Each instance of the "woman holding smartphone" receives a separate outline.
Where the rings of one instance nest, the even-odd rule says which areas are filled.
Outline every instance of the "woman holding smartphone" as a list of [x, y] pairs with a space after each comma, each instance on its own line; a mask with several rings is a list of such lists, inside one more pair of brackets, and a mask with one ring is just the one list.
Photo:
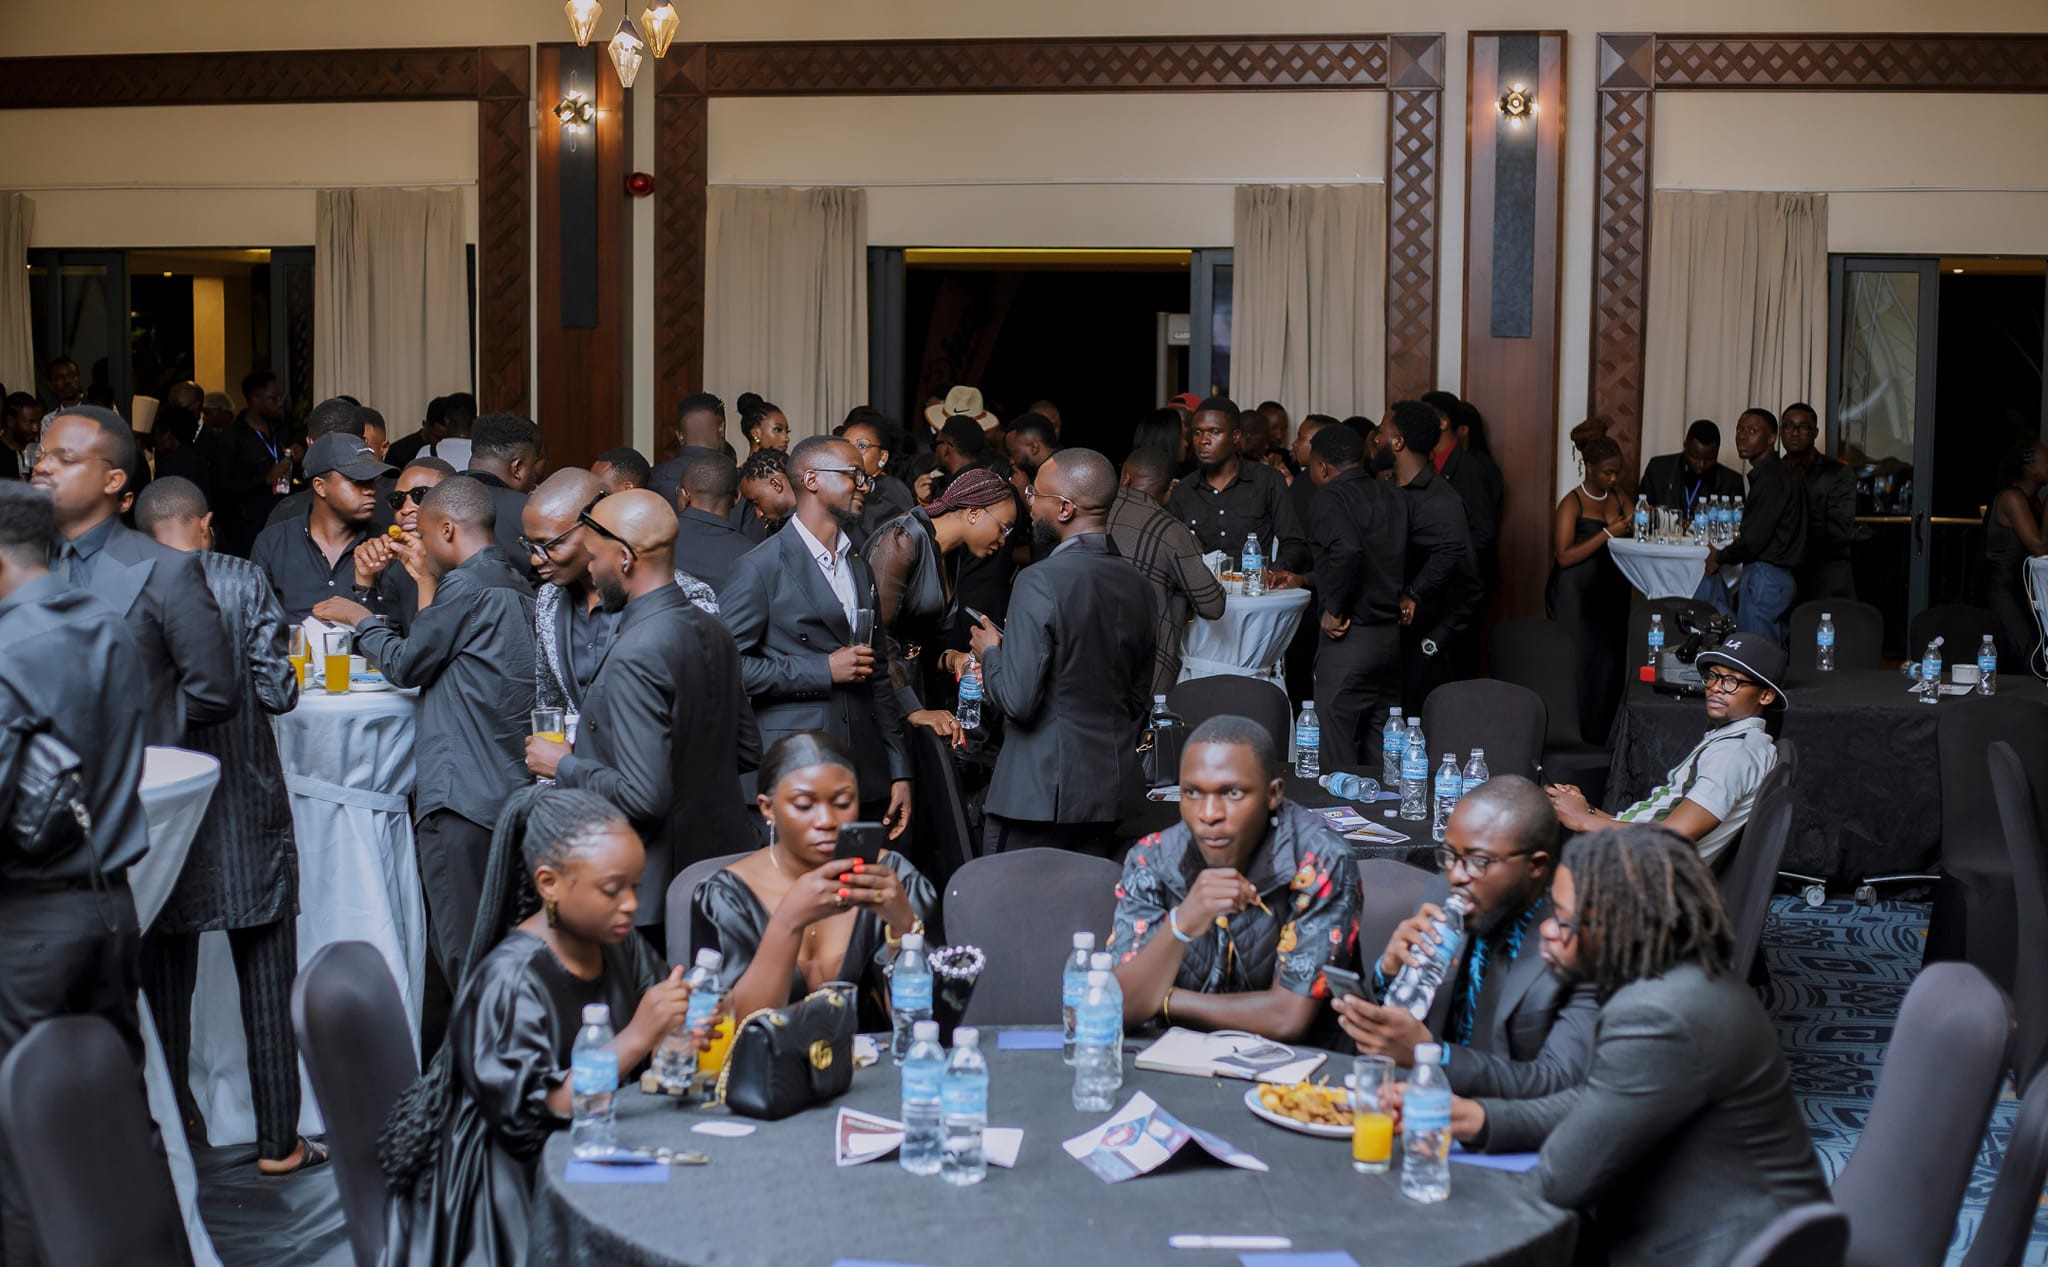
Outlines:
[[888, 1029], [886, 966], [906, 932], [920, 932], [936, 904], [934, 888], [902, 854], [877, 848], [884, 830], [841, 832], [858, 818], [859, 796], [853, 756], [840, 741], [820, 731], [788, 734], [769, 748], [758, 771], [758, 805], [769, 827], [768, 844], [709, 877], [692, 896], [698, 948], [712, 947], [723, 954], [722, 982], [736, 1017], [788, 1005], [831, 981], [853, 982], [858, 988], [862, 1030]]

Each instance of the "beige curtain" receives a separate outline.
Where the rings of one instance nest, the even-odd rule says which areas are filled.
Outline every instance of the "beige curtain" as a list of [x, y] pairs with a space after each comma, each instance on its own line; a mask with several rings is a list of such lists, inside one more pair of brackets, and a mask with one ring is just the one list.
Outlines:
[[[709, 191], [705, 357], [705, 385], [729, 402], [744, 392], [755, 392], [783, 408], [795, 439], [830, 433], [853, 407], [868, 401], [868, 354], [865, 190], [857, 188], [775, 188], [715, 187]], [[734, 445], [745, 452], [734, 412]]]
[[10, 391], [35, 392], [36, 374], [33, 341], [33, 326], [26, 258], [33, 228], [35, 204], [26, 194], [16, 193], [0, 194], [0, 380]]
[[315, 235], [315, 393], [320, 399], [345, 393], [384, 413], [394, 439], [413, 430], [432, 397], [469, 389], [472, 383], [467, 268], [461, 191], [454, 189], [337, 189], [318, 192]]
[[1243, 407], [1276, 399], [1296, 418], [1310, 412], [1378, 417], [1385, 404], [1385, 275], [1386, 229], [1385, 188], [1379, 185], [1251, 186], [1237, 188], [1234, 225], [1231, 392]]
[[1820, 402], [1826, 384], [1827, 280], [1827, 195], [1802, 193], [1659, 191], [1654, 197], [1646, 327], [1645, 400], [1641, 453], [1644, 458], [1678, 449], [1692, 419], [1710, 418], [1723, 426], [1723, 460], [1733, 465], [1732, 425], [1743, 409], [1755, 405], [1777, 412], [1794, 401]]

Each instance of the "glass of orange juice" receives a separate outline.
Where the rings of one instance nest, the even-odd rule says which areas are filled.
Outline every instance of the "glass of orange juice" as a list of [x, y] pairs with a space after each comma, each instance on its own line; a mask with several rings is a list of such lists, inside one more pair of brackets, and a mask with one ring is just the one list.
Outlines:
[[1394, 1081], [1394, 1064], [1390, 1057], [1371, 1055], [1362, 1055], [1355, 1058], [1351, 1094], [1353, 1125], [1353, 1169], [1361, 1174], [1384, 1174], [1389, 1169], [1393, 1140], [1393, 1116], [1380, 1107], [1380, 1090]]
[[293, 625], [289, 631], [289, 645], [288, 656], [295, 673], [295, 684], [302, 689], [305, 685], [306, 671], [310, 658], [310, 652], [306, 632], [303, 626]]
[[345, 631], [330, 631], [323, 634], [325, 692], [329, 694], [347, 693], [350, 689], [351, 677], [351, 635]]
[[715, 1076], [722, 1070], [734, 1039], [735, 1025], [731, 1015], [721, 1015], [711, 1030], [711, 1038], [698, 1052], [697, 1067], [700, 1074]]
[[559, 743], [566, 742], [564, 711], [559, 708], [545, 707], [531, 710], [531, 732], [533, 736]]

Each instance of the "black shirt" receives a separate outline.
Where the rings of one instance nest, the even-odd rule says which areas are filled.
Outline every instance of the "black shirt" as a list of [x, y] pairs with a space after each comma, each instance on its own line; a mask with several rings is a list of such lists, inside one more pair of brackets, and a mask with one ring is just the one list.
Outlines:
[[1720, 562], [1732, 564], [1761, 562], [1792, 570], [1802, 565], [1806, 554], [1808, 524], [1805, 483], [1800, 474], [1772, 452], [1751, 467], [1749, 492], [1744, 505], [1741, 531], [1736, 540], [1719, 551]]
[[1811, 564], [1849, 560], [1856, 531], [1856, 507], [1857, 495], [1855, 474], [1845, 463], [1817, 452], [1811, 460], [1804, 475], [1808, 514], [1806, 561]]
[[219, 502], [216, 518], [223, 549], [230, 553], [253, 555], [252, 547], [278, 497], [270, 478], [270, 470], [289, 453], [288, 443], [281, 435], [281, 423], [267, 423], [268, 435], [258, 433], [245, 415], [241, 416], [225, 431], [214, 462], [214, 483]]
[[1277, 536], [1280, 548], [1267, 559], [1268, 566], [1304, 573], [1309, 567], [1309, 548], [1283, 478], [1268, 466], [1239, 460], [1237, 475], [1220, 490], [1211, 485], [1205, 472], [1199, 471], [1179, 481], [1167, 503], [1168, 511], [1191, 528], [1204, 552], [1223, 550], [1234, 563], [1241, 555], [1247, 535], [1256, 533], [1264, 548]]
[[1653, 457], [1646, 466], [1640, 489], [1653, 505], [1693, 513], [1702, 499], [1721, 496], [1742, 497], [1744, 490], [1743, 478], [1739, 473], [1718, 463], [1705, 474], [1696, 473], [1686, 465], [1684, 454], [1680, 452]]
[[560, 610], [568, 617], [568, 669], [574, 680], [574, 697], [578, 700], [585, 698], [616, 632], [623, 610], [607, 611], [601, 602], [594, 606], [587, 604], [579, 592], [565, 591]]
[[1368, 625], [1391, 625], [1398, 622], [1405, 560], [1405, 544], [1409, 537], [1408, 504], [1401, 492], [1360, 468], [1341, 472], [1311, 500], [1308, 524], [1322, 611]]
[[[310, 535], [310, 515], [269, 526], [257, 537], [249, 558], [263, 569], [290, 623], [303, 622], [317, 604], [329, 597], [349, 598], [363, 603], [374, 612], [382, 612], [389, 589], [383, 577], [367, 597], [354, 592], [354, 552], [368, 537], [368, 531], [360, 528], [332, 565]], [[394, 561], [385, 575], [398, 566]]]
[[[675, 566], [710, 585], [714, 590], [722, 593], [735, 563], [757, 543], [745, 535], [732, 516], [719, 516], [691, 507], [680, 510], [674, 557]], [[742, 500], [737, 504], [751, 509], [751, 504]]]
[[1477, 610], [1481, 593], [1464, 504], [1450, 485], [1426, 464], [1413, 481], [1401, 488], [1408, 499], [1408, 531], [1406, 555], [1406, 592], [1417, 600], [1417, 612], [1411, 626], [1420, 636], [1442, 643], [1450, 634], [1465, 630]]

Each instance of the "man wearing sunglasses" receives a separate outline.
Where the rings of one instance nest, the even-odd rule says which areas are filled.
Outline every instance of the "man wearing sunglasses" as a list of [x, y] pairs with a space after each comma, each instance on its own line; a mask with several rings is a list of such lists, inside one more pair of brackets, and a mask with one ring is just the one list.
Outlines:
[[418, 526], [420, 506], [427, 494], [444, 480], [458, 474], [450, 464], [431, 455], [418, 455], [393, 481], [380, 479], [378, 484], [394, 483], [380, 501], [390, 520], [406, 535], [396, 539], [383, 532], [374, 532], [355, 549], [355, 590], [382, 592], [384, 612], [401, 633], [408, 630], [422, 606], [431, 603], [437, 582], [435, 573], [427, 561]]
[[[1340, 1025], [1362, 1053], [1390, 1056], [1401, 1067], [1411, 1067], [1416, 1044], [1440, 1042], [1450, 1085], [1459, 1095], [1525, 1098], [1549, 1094], [1579, 1083], [1588, 1065], [1598, 1004], [1591, 987], [1572, 985], [1548, 971], [1539, 950], [1538, 927], [1552, 913], [1548, 893], [1559, 848], [1560, 826], [1542, 790], [1530, 779], [1503, 774], [1463, 796], [1449, 821], [1436, 859], [1451, 888], [1474, 905], [1466, 921], [1467, 943], [1430, 1007], [1426, 1022], [1401, 1009], [1347, 996], [1332, 1000]], [[1369, 975], [1371, 988], [1382, 997], [1405, 963], [1430, 953], [1441, 908], [1432, 900], [1397, 928]]]
[[1611, 817], [1591, 808], [1579, 787], [1555, 784], [1547, 788], [1560, 820], [1569, 831], [1585, 833], [1627, 823], [1656, 823], [1694, 842], [1702, 859], [1710, 864], [1729, 841], [1739, 834], [1752, 811], [1758, 787], [1777, 759], [1775, 747], [1766, 727], [1765, 713], [1785, 708], [1785, 693], [1780, 685], [1786, 668], [1787, 654], [1771, 636], [1744, 630], [1731, 635], [1716, 649], [1700, 654], [1695, 662], [1706, 688], [1707, 734], [1648, 796]]

